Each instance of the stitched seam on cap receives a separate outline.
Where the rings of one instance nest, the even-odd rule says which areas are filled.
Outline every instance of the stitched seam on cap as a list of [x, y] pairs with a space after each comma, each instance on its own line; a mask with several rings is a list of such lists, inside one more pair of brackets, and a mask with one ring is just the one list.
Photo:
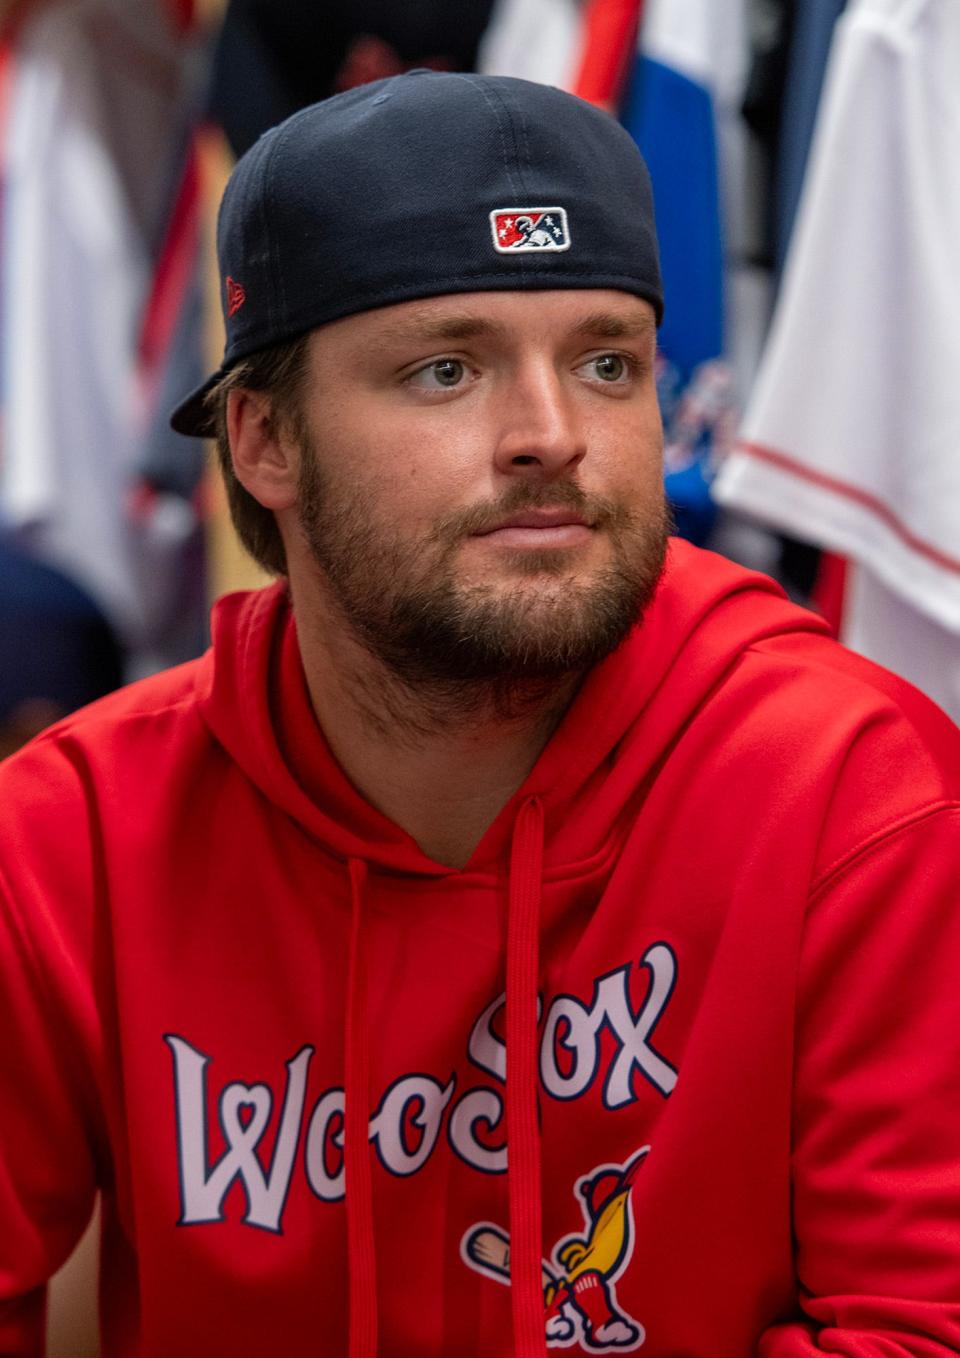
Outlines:
[[530, 147], [529, 132], [528, 125], [521, 109], [516, 115], [517, 120], [519, 124], [519, 130], [522, 147], [522, 152], [521, 173], [523, 173], [523, 169], [531, 166], [532, 160]]
[[264, 158], [262, 190], [259, 195], [258, 207], [264, 246], [267, 252], [268, 297], [264, 299], [268, 326], [271, 331], [275, 328], [276, 320], [274, 305], [276, 290], [275, 252], [273, 246], [270, 215], [267, 209], [267, 200], [270, 193], [270, 172], [277, 147], [282, 137], [278, 131], [274, 136], [273, 143], [268, 149]]
[[524, 140], [524, 129], [522, 119], [519, 120], [519, 130], [514, 114], [499, 91], [495, 89], [483, 92], [491, 97], [499, 106], [509, 131], [513, 147], [514, 161], [519, 181], [518, 191], [522, 197], [526, 197], [528, 192], [525, 185], [525, 178], [523, 174], [523, 160], [521, 144]]
[[[466, 76], [467, 83], [477, 89], [485, 102], [492, 112], [500, 141], [503, 164], [511, 183], [512, 193], [524, 193], [523, 184], [517, 187], [510, 161], [504, 125], [498, 109], [494, 104], [490, 96], [493, 92], [488, 90], [470, 76]], [[497, 100], [502, 110], [506, 112], [502, 100]], [[513, 136], [514, 148], [516, 152], [516, 140]]]
[[[271, 284], [271, 297], [269, 303], [271, 329], [279, 319], [281, 325], [287, 314], [287, 302], [282, 271], [272, 237], [270, 226], [272, 219], [267, 212], [267, 199], [272, 197], [271, 181], [274, 162], [282, 144], [289, 135], [292, 125], [303, 120], [312, 110], [304, 109], [281, 125], [267, 153], [263, 172], [264, 182], [264, 191], [261, 198], [262, 219], [268, 251], [268, 267]], [[273, 307], [274, 295], [279, 300], [279, 316]]]
[[[517, 151], [518, 168], [525, 185], [524, 167], [530, 167], [531, 161], [526, 123], [521, 110], [514, 115], [507, 111], [514, 132], [515, 140], [519, 140]], [[532, 266], [535, 273], [535, 259], [528, 259], [524, 257], [524, 274], [529, 275]], [[524, 186], [522, 196], [527, 197], [528, 192]], [[548, 265], [548, 261], [544, 260], [544, 265]]]
[[[516, 133], [512, 119], [504, 101], [495, 91], [488, 89], [470, 76], [465, 76], [467, 82], [478, 90], [493, 115], [500, 142], [503, 166], [507, 174], [511, 187], [511, 192], [521, 198], [526, 194], [522, 173], [514, 175], [514, 167], [520, 172], [520, 159]], [[521, 278], [527, 271], [527, 263], [524, 252], [517, 256]], [[507, 142], [507, 129], [504, 124], [505, 120], [509, 127], [510, 140], [513, 146], [513, 161], [511, 164], [510, 151]]]

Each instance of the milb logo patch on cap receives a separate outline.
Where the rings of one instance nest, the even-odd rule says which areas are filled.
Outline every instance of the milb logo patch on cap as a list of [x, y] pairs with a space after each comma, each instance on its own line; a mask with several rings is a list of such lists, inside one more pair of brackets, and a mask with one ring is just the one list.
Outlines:
[[497, 209], [489, 213], [494, 246], [500, 253], [560, 251], [569, 249], [571, 242], [566, 212], [562, 207], [519, 207]]

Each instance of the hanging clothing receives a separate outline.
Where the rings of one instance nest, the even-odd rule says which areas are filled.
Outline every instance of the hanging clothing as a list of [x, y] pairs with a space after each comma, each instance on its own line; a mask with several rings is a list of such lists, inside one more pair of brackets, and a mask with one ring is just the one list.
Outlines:
[[487, 29], [481, 41], [478, 56], [478, 70], [486, 74], [511, 76], [553, 85], [571, 91], [576, 78], [582, 43], [582, 18], [577, 0], [496, 0]]
[[804, 178], [822, 92], [823, 81], [836, 22], [846, 5], [846, 0], [805, 0], [794, 8], [775, 165], [774, 206], [774, 250], [777, 273], [781, 271], [787, 255], [793, 224], [801, 197]]
[[686, 0], [678, 6], [669, 0], [649, 0], [645, 6], [638, 58], [621, 117], [646, 158], [654, 188], [666, 310], [658, 341], [660, 349], [686, 382], [697, 365], [723, 353], [723, 254], [714, 83], [718, 50], [727, 51], [726, 26], [707, 0]]
[[819, 619], [788, 604], [774, 583], [678, 541], [645, 622], [590, 674], [540, 758], [460, 871], [434, 861], [355, 790], [331, 754], [312, 712], [285, 585], [221, 601], [207, 657], [128, 688], [51, 730], [0, 769], [0, 1031], [18, 1038], [0, 1045], [0, 1353], [38, 1353], [45, 1279], [70, 1250], [103, 1187], [103, 1358], [146, 1353], [206, 1358], [248, 1353], [544, 1358], [547, 1348], [591, 1354], [643, 1351], [697, 1358], [795, 1358], [854, 1351], [946, 1358], [960, 1350], [959, 992], [956, 846], [960, 812], [960, 734], [920, 694], [829, 640]]
[[[956, 159], [954, 129], [960, 122], [960, 8], [951, 0], [856, 0], [839, 19], [802, 199], [769, 344], [742, 430], [742, 442], [719, 476], [719, 498], [792, 534], [848, 556], [868, 570], [874, 581], [949, 634], [960, 638], [960, 462], [956, 451], [960, 428], [960, 331], [960, 273], [954, 263], [960, 231], [960, 178], [951, 171]], [[924, 657], [915, 656], [911, 677], [924, 686]]]
[[71, 576], [92, 596], [128, 642], [139, 641], [144, 597], [152, 585], [138, 569], [135, 534], [126, 516], [126, 494], [136, 475], [139, 449], [134, 380], [140, 317], [180, 155], [184, 93], [194, 73], [184, 58], [184, 34], [157, 0], [76, 0], [68, 4], [38, 6], [18, 31], [6, 143], [0, 332], [5, 442], [0, 484], [0, 513], [32, 549]]
[[[666, 486], [680, 531], [696, 542], [705, 542], [714, 522], [714, 508], [709, 489], [715, 457], [723, 453], [729, 400], [734, 399], [732, 378], [718, 366], [725, 361], [724, 242], [724, 196], [720, 165], [723, 148], [727, 187], [741, 185], [739, 109], [748, 60], [743, 0], [646, 0], [637, 59], [623, 107], [622, 120], [644, 153], [652, 178], [666, 306], [657, 342], [663, 367], [660, 384], [666, 435]], [[714, 404], [723, 413], [715, 425], [706, 422], [694, 444], [688, 447], [688, 432]], [[673, 410], [681, 417], [674, 427]]]
[[589, 0], [585, 7], [579, 66], [572, 85], [572, 92], [614, 113], [620, 108], [626, 82], [632, 71], [638, 38], [638, 30], [643, 8], [643, 0]]
[[942, 626], [880, 582], [869, 568], [855, 563], [847, 568], [841, 631], [846, 644], [856, 651], [885, 665], [917, 685], [956, 720], [960, 722], [960, 646], [956, 632]]

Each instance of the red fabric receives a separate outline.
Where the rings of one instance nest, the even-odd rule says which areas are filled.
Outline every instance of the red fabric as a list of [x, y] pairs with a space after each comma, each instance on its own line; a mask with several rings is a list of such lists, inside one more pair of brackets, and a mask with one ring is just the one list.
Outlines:
[[183, 32], [187, 32], [197, 21], [196, 0], [162, 0], [175, 26]]
[[367, 1125], [369, 1098], [369, 1036], [366, 1017], [367, 989], [364, 926], [366, 865], [355, 859], [349, 865], [351, 892], [351, 918], [348, 972], [348, 995], [345, 1028], [345, 1161], [347, 1192], [347, 1240], [350, 1287], [350, 1331], [349, 1358], [375, 1358], [377, 1351], [376, 1260], [372, 1223], [373, 1215], [370, 1151]]
[[960, 937], [956, 861], [960, 808], [960, 736], [941, 713], [907, 685], [833, 643], [820, 619], [788, 604], [773, 583], [679, 543], [645, 624], [591, 674], [534, 768], [460, 872], [436, 863], [355, 791], [329, 752], [311, 710], [284, 586], [220, 602], [211, 656], [129, 688], [66, 720], [0, 767], [0, 1031], [16, 1038], [0, 1044], [0, 1353], [35, 1358], [43, 1284], [83, 1230], [98, 1182], [104, 1189], [103, 1357], [346, 1354], [351, 1283], [344, 1195], [344, 1039], [357, 861], [367, 865], [362, 900], [363, 1002], [379, 1349], [385, 1354], [513, 1356], [509, 1173], [505, 1173], [510, 852], [521, 807], [535, 798], [544, 811], [538, 965], [542, 1275], [528, 1304], [563, 1298], [544, 1318], [552, 1342], [574, 1353], [643, 1350], [695, 1358], [946, 1357], [960, 1351], [960, 1099]]
[[507, 954], [506, 1016], [510, 1074], [507, 1089], [508, 1156], [510, 1161], [511, 1286], [515, 1358], [544, 1358], [544, 1318], [541, 1294], [542, 1219], [539, 1150], [537, 1051], [538, 941], [543, 847], [543, 816], [540, 801], [531, 797], [519, 810], [511, 846]]
[[200, 237], [201, 187], [197, 149], [194, 142], [189, 149], [167, 230], [154, 272], [150, 294], [145, 307], [139, 344], [139, 360], [142, 380], [149, 391], [158, 379], [171, 342], [196, 263]]
[[588, 101], [611, 110], [616, 108], [622, 95], [624, 83], [636, 50], [638, 30], [642, 12], [642, 0], [589, 0], [584, 17], [581, 61], [572, 92]]
[[834, 553], [824, 552], [821, 557], [811, 601], [824, 618], [834, 636], [842, 638], [846, 587], [847, 559]]
[[22, 25], [44, 6], [50, 4], [53, 0], [9, 0], [0, 19], [0, 40], [6, 43], [15, 41]]
[[9, 40], [0, 37], [0, 136], [5, 146], [9, 105], [10, 87], [14, 68], [14, 56], [13, 47]]

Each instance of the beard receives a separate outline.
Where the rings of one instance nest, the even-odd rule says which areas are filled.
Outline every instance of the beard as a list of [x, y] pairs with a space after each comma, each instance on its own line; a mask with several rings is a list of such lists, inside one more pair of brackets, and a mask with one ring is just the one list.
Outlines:
[[[322, 473], [315, 449], [303, 441], [299, 490], [300, 529], [334, 600], [359, 641], [406, 686], [455, 692], [490, 685], [503, 698], [539, 688], [593, 666], [621, 643], [651, 601], [663, 570], [670, 517], [662, 495], [643, 516], [612, 500], [586, 494], [573, 480], [546, 484], [519, 480], [497, 501], [441, 518], [427, 537], [413, 542], [375, 520], [362, 493]], [[457, 577], [457, 556], [468, 537], [495, 527], [508, 515], [545, 505], [576, 511], [596, 532], [608, 535], [611, 549], [606, 567], [577, 572], [576, 549], [502, 550], [514, 579], [466, 584]]]

